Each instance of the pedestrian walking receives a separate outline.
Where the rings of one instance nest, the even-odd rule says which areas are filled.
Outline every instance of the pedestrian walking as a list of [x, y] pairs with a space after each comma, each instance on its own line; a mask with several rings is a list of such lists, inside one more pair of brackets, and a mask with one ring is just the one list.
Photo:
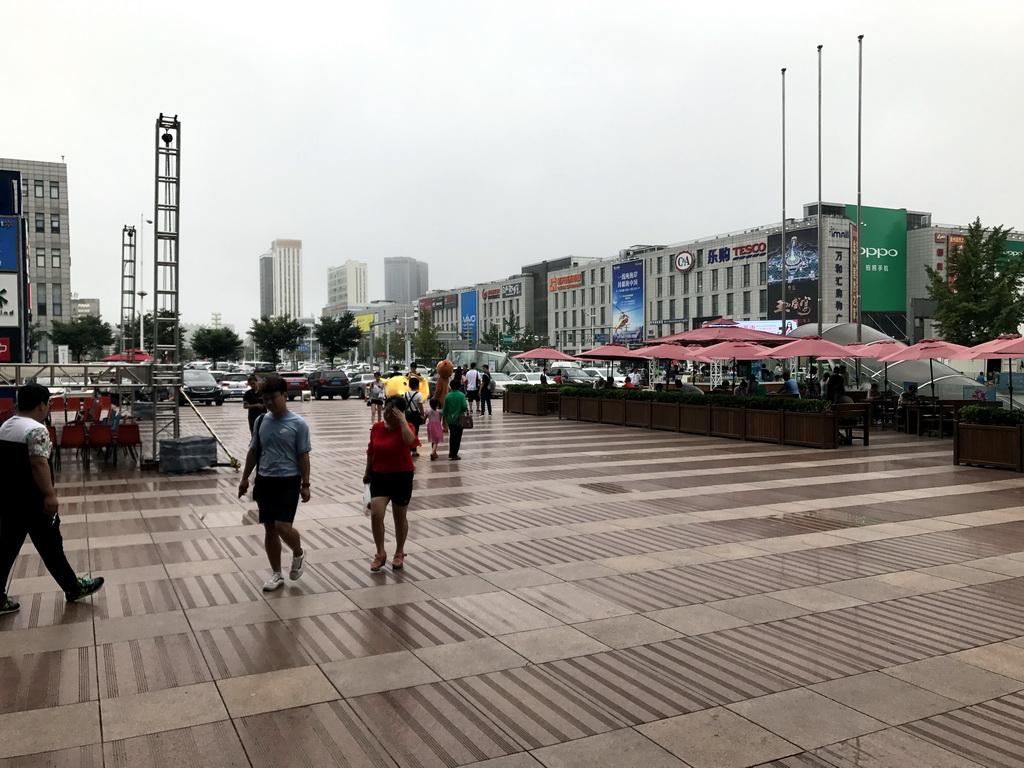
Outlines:
[[14, 613], [21, 607], [9, 595], [9, 577], [26, 537], [30, 538], [45, 567], [64, 592], [67, 602], [73, 602], [99, 591], [105, 580], [101, 577], [77, 577], [66, 556], [60, 531], [59, 502], [54, 486], [50, 457], [52, 445], [45, 423], [48, 415], [50, 391], [40, 384], [27, 384], [17, 392], [17, 414], [6, 420], [0, 428], [0, 466], [4, 467], [5, 485], [0, 507], [0, 584], [4, 585], [0, 597], [0, 615]]
[[305, 564], [305, 555], [294, 521], [299, 500], [306, 504], [311, 498], [309, 454], [311, 450], [309, 429], [305, 420], [288, 409], [287, 382], [276, 374], [270, 374], [262, 383], [261, 394], [268, 413], [261, 415], [254, 428], [238, 490], [240, 497], [248, 491], [250, 473], [256, 468], [253, 496], [259, 508], [259, 522], [265, 527], [265, 548], [271, 569], [271, 577], [263, 586], [264, 592], [274, 591], [284, 585], [281, 565], [282, 541], [293, 552], [289, 577], [293, 581], [301, 577]]
[[548, 380], [547, 375], [548, 371], [545, 366], [540, 373], [540, 386], [548, 386]]
[[367, 401], [371, 411], [371, 423], [375, 423], [381, 420], [383, 416], [382, 413], [385, 396], [385, 384], [379, 372], [374, 372], [374, 380], [368, 385]]
[[437, 446], [444, 442], [444, 430], [442, 424], [442, 420], [443, 412], [441, 403], [435, 398], [429, 400], [429, 408], [426, 413], [427, 432], [428, 440], [431, 445], [431, 450], [430, 459], [433, 461], [438, 459]]
[[[404, 403], [404, 410], [406, 419], [412, 427], [418, 443], [419, 429], [425, 420], [422, 394], [419, 390], [420, 384], [420, 379], [412, 375], [409, 379], [409, 389], [403, 397]], [[416, 458], [419, 454], [415, 445], [411, 450], [411, 455]]]
[[371, 572], [378, 572], [387, 562], [384, 521], [387, 505], [391, 504], [395, 530], [395, 552], [392, 558], [392, 570], [403, 569], [405, 559], [404, 546], [408, 533], [407, 511], [412, 495], [415, 466], [410, 453], [420, 444], [405, 416], [406, 399], [401, 396], [392, 396], [387, 399], [384, 406], [384, 419], [371, 427], [363, 483], [370, 486], [371, 529], [376, 549], [370, 568]]
[[443, 413], [443, 428], [450, 436], [448, 458], [455, 461], [461, 460], [460, 451], [464, 428], [461, 422], [462, 416], [469, 413], [468, 401], [462, 392], [453, 390], [445, 399]]
[[493, 415], [492, 408], [492, 398], [496, 386], [487, 364], [482, 366], [480, 393], [480, 416], [486, 411], [488, 415]]
[[465, 378], [463, 368], [460, 366], [454, 370], [450, 383], [450, 389], [453, 391], [464, 391], [465, 385]]
[[251, 436], [253, 431], [255, 422], [260, 415], [266, 412], [259, 390], [259, 379], [255, 374], [251, 374], [247, 380], [249, 388], [243, 395], [243, 407], [247, 413], [249, 430]]
[[475, 409], [479, 411], [480, 397], [481, 374], [476, 367], [476, 362], [471, 362], [469, 370], [465, 373], [465, 392], [470, 409], [474, 409], [474, 403], [476, 403]]

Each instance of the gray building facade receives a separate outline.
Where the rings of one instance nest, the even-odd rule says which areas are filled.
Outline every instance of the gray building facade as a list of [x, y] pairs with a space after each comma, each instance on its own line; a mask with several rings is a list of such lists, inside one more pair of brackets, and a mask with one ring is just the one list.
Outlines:
[[418, 298], [426, 295], [429, 289], [428, 282], [428, 264], [409, 257], [385, 257], [384, 262], [385, 294], [385, 301], [392, 301], [402, 304], [410, 304], [416, 302]]

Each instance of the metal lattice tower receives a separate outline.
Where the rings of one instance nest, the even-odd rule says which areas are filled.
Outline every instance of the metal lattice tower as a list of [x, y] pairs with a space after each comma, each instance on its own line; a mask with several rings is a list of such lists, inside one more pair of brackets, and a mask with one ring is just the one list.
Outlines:
[[122, 272], [121, 293], [122, 297], [121, 318], [121, 347], [122, 356], [129, 349], [135, 348], [134, 335], [136, 315], [136, 260], [135, 227], [126, 225], [122, 232]]
[[159, 439], [179, 438], [179, 391], [183, 381], [179, 311], [180, 139], [180, 124], [176, 116], [168, 117], [161, 113], [156, 123], [155, 179], [154, 304], [153, 386], [155, 407], [152, 437], [152, 456], [155, 463], [159, 458]]

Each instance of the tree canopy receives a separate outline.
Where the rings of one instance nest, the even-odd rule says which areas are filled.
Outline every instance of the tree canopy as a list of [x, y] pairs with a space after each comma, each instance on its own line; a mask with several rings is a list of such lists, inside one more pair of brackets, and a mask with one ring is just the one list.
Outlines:
[[993, 339], [1003, 333], [1015, 333], [1024, 320], [1024, 296], [1020, 293], [1024, 282], [1024, 259], [1006, 259], [1004, 252], [1006, 237], [1011, 230], [1000, 226], [989, 229], [983, 228], [979, 217], [968, 228], [964, 244], [949, 252], [945, 270], [939, 270], [926, 266], [929, 297], [937, 302], [934, 320], [941, 338], [946, 341], [969, 346]]
[[90, 315], [86, 315], [72, 320], [67, 323], [54, 319], [49, 336], [54, 345], [66, 345], [77, 362], [81, 362], [82, 356], [112, 344], [114, 340], [112, 329], [108, 323], [102, 322], [100, 318]]
[[419, 329], [411, 335], [411, 343], [414, 356], [423, 361], [439, 361], [447, 355], [448, 349], [446, 344], [439, 340], [437, 330], [432, 321], [431, 313], [425, 311], [420, 313], [419, 322]]
[[232, 330], [228, 328], [213, 328], [201, 327], [193, 333], [191, 344], [193, 350], [198, 357], [208, 358], [213, 361], [235, 359], [243, 345], [242, 339]]
[[[481, 335], [481, 342], [490, 345], [497, 351], [508, 351], [512, 350], [527, 351], [538, 346], [535, 335], [530, 326], [521, 327], [518, 316], [513, 313], [501, 323], [500, 327], [493, 323], [489, 323], [487, 329]], [[511, 343], [505, 343], [505, 336], [513, 337]]]
[[306, 328], [297, 320], [291, 318], [286, 315], [281, 317], [269, 317], [264, 315], [259, 320], [253, 319], [250, 334], [261, 355], [276, 364], [280, 361], [280, 350], [286, 350], [292, 353], [306, 333]]
[[[143, 326], [143, 341], [142, 348], [152, 354], [155, 352], [154, 336], [154, 324], [153, 313], [145, 313], [142, 320]], [[165, 324], [161, 326], [161, 335], [160, 342], [162, 346], [174, 345], [173, 328]], [[175, 317], [175, 314], [169, 310], [158, 310], [159, 317], [166, 319], [171, 319]], [[128, 344], [127, 347], [131, 347], [135, 344]], [[180, 313], [178, 313], [179, 320], [180, 322]]]
[[344, 312], [340, 318], [335, 318], [324, 316], [315, 324], [313, 331], [314, 336], [321, 346], [323, 356], [331, 360], [358, 345], [362, 333], [355, 324], [355, 315], [351, 312]]

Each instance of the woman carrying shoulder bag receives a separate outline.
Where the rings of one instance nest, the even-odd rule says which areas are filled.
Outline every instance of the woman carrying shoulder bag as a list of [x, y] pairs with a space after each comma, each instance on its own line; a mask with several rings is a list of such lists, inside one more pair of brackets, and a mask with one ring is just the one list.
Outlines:
[[443, 417], [442, 421], [445, 432], [450, 434], [448, 459], [456, 461], [461, 460], [459, 453], [464, 427], [464, 414], [468, 417], [469, 411], [467, 398], [463, 392], [456, 390], [451, 390], [444, 400]]

